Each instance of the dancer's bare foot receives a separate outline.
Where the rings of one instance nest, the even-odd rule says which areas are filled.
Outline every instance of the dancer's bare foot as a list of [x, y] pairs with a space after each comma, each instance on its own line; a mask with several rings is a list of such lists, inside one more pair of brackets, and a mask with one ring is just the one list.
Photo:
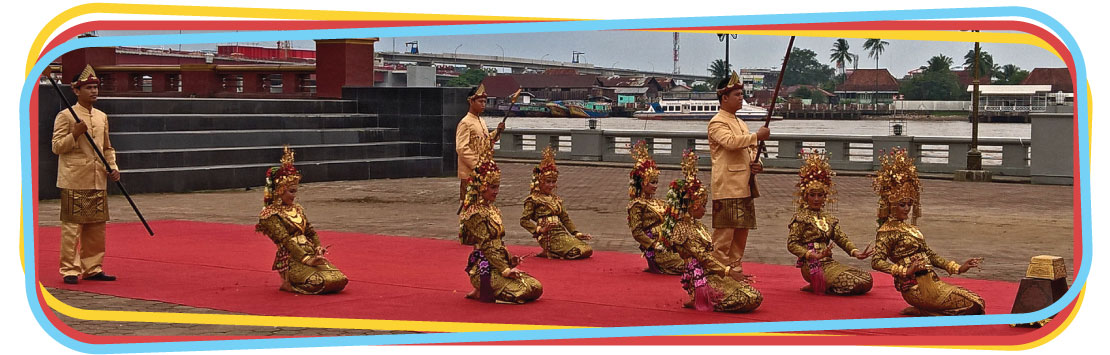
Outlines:
[[475, 289], [465, 295], [465, 298], [472, 299], [478, 299], [479, 290]]
[[695, 299], [691, 298], [683, 304], [683, 307], [686, 308], [694, 308], [694, 300]]
[[808, 284], [800, 289], [802, 290], [800, 291], [807, 292], [812, 292], [812, 285]]

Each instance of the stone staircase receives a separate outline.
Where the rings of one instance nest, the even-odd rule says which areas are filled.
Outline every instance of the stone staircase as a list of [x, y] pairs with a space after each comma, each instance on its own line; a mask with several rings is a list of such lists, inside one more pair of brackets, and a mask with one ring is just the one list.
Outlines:
[[259, 186], [263, 185], [266, 168], [279, 164], [283, 144], [288, 144], [296, 151], [296, 164], [307, 182], [442, 175], [442, 158], [437, 151], [433, 152], [419, 142], [402, 140], [399, 128], [381, 127], [377, 115], [357, 112], [357, 102], [350, 100], [233, 99], [164, 98], [123, 98], [101, 97], [96, 106], [109, 114], [112, 143], [117, 151], [117, 159], [128, 191], [132, 193], [159, 192], [179, 192]]

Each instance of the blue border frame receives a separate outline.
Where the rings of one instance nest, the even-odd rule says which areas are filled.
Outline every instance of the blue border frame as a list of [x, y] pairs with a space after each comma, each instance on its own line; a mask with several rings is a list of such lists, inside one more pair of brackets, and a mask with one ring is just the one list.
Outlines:
[[[32, 307], [32, 313], [46, 332], [61, 344], [78, 351], [93, 353], [155, 352], [316, 347], [372, 345], [455, 343], [505, 341], [740, 333], [953, 326], [1029, 323], [1054, 316], [1075, 300], [1087, 281], [1092, 255], [1089, 168], [1090, 155], [1088, 124], [1077, 124], [1079, 175], [1077, 179], [1081, 192], [1082, 263], [1072, 287], [1061, 299], [1045, 309], [1033, 313], [942, 317], [832, 320], [572, 329], [358, 336], [123, 344], [88, 344], [71, 339], [54, 327], [45, 316], [41, 307]], [[1063, 25], [1043, 12], [1023, 7], [987, 7], [942, 9], [703, 17], [656, 19], [610, 20], [388, 28], [242, 32], [86, 38], [67, 41], [42, 56], [30, 73], [42, 73], [52, 60], [67, 52], [84, 47], [215, 43], [233, 41], [266, 41], [338, 38], [461, 35], [661, 28], [839, 22], [1009, 17], [1019, 17], [1041, 23], [1054, 32], [1073, 55], [1077, 79], [1075, 103], [1080, 123], [1087, 122], [1089, 105], [1085, 65], [1079, 46]], [[30, 97], [39, 80], [36, 74], [25, 81], [20, 103], [21, 175], [22, 214], [33, 210], [30, 144]], [[34, 217], [23, 216], [25, 283], [29, 304], [39, 305], [35, 280]]]

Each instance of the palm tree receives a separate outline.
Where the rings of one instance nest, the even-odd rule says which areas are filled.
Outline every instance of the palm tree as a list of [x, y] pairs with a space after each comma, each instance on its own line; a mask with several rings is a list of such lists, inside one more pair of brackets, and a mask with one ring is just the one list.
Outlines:
[[934, 56], [927, 61], [927, 64], [923, 69], [928, 72], [940, 72], [949, 71], [953, 63], [953, 59], [942, 54], [938, 54], [937, 56]]
[[[979, 65], [975, 76], [980, 78], [985, 77], [994, 77], [1000, 69], [993, 61], [993, 57], [985, 51], [980, 50]], [[975, 59], [975, 51], [970, 49], [964, 57], [965, 60], [964, 65], [972, 69]]]
[[867, 40], [864, 44], [864, 49], [869, 50], [869, 58], [874, 57], [876, 61], [876, 69], [880, 68], [879, 67], [879, 58], [882, 53], [885, 49], [885, 46], [890, 44], [888, 43], [890, 42], [882, 40], [878, 38], [873, 38]]
[[845, 39], [841, 38], [834, 42], [834, 46], [830, 51], [830, 62], [836, 63], [837, 67], [841, 69], [841, 74], [846, 74], [846, 63], [852, 63], [856, 59], [854, 54], [849, 52], [849, 44]]
[[997, 83], [1002, 84], [1017, 84], [1024, 80], [1028, 75], [1029, 72], [1013, 64], [1008, 64], [1001, 67], [993, 76], [998, 79]]
[[708, 70], [710, 73], [712, 78], [710, 83], [714, 88], [722, 80], [727, 81], [731, 74], [731, 64], [726, 64], [724, 60], [718, 59], [712, 62], [710, 67]]

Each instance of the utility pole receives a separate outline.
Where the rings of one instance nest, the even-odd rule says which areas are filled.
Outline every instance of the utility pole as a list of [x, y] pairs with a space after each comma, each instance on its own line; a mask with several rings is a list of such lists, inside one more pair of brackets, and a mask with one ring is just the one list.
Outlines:
[[679, 33], [674, 31], [673, 36], [673, 74], [680, 74], [679, 53]]

